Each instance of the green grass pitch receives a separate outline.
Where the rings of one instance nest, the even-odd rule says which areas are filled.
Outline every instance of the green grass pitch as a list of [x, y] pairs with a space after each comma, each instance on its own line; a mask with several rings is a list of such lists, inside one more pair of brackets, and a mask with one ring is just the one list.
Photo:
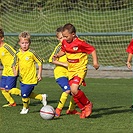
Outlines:
[[[2, 105], [6, 103], [6, 101], [0, 92], [0, 133], [131, 133], [132, 131], [133, 115], [130, 107], [132, 103], [132, 89], [133, 79], [96, 79], [86, 78], [87, 86], [81, 88], [92, 102], [93, 102], [94, 106], [93, 107], [93, 111], [92, 115], [88, 118], [84, 119], [80, 119], [78, 115], [66, 115], [65, 112], [67, 110], [69, 102], [69, 98], [62, 111], [62, 115], [60, 118], [51, 120], [43, 120], [40, 116], [39, 111], [43, 105], [39, 101], [31, 100], [30, 108], [30, 112], [24, 116], [19, 114], [22, 107], [21, 97], [17, 96], [13, 96], [17, 103], [17, 107], [3, 108], [2, 109]], [[48, 104], [56, 108], [61, 92], [62, 92], [58, 85], [55, 82], [54, 78], [45, 77], [35, 88], [34, 92], [39, 93], [48, 93]]]

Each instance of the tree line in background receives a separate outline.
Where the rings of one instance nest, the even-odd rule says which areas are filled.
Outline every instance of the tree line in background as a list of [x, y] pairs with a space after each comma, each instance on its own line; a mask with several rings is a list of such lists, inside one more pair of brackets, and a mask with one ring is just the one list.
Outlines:
[[51, 4], [54, 9], [67, 11], [72, 10], [77, 10], [81, 8], [84, 8], [88, 10], [110, 10], [117, 10], [125, 8], [130, 8], [128, 7], [133, 6], [132, 1], [133, 0], [27, 0], [0, 0], [0, 10], [1, 12], [8, 11], [12, 11], [16, 9], [24, 12], [28, 12], [32, 11], [36, 9], [41, 10], [50, 10], [51, 8]]

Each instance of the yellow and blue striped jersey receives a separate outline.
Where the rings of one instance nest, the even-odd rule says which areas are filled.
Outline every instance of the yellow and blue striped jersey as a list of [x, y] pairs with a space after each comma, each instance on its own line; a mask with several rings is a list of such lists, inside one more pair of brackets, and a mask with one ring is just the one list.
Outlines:
[[[61, 77], [67, 77], [68, 76], [68, 72], [67, 68], [59, 65], [56, 65], [54, 69], [54, 75], [55, 79], [57, 79]], [[61, 49], [61, 45], [63, 44], [59, 43], [55, 48], [49, 59], [50, 64], [52, 61], [52, 59], [53, 55], [57, 54], [60, 50]], [[60, 57], [59, 60], [61, 62], [67, 62], [67, 59], [65, 54], [64, 56]]]
[[9, 45], [6, 43], [5, 42], [1, 48], [0, 46], [0, 60], [3, 66], [3, 68], [2, 75], [5, 76], [14, 76], [14, 74], [12, 68], [13, 59], [16, 51]]
[[42, 58], [40, 58], [38, 54], [33, 50], [30, 49], [25, 52], [22, 52], [20, 48], [16, 53], [16, 58], [15, 56], [13, 66], [18, 66], [19, 71], [20, 81], [25, 84], [36, 84], [37, 82], [37, 75], [36, 64], [37, 62], [38, 66], [41, 66], [43, 62]]

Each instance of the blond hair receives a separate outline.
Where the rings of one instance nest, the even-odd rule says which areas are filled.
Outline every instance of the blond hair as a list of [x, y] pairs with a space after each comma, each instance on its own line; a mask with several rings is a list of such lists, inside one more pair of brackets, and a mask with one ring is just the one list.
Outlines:
[[19, 35], [19, 41], [21, 37], [22, 38], [26, 38], [24, 39], [28, 40], [29, 43], [31, 43], [31, 37], [29, 33], [25, 31], [23, 33], [22, 31]]

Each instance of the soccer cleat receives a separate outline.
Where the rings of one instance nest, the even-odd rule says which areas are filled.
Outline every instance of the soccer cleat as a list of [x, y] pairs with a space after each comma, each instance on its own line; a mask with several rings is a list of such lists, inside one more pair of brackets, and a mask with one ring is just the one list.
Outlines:
[[27, 114], [29, 110], [30, 109], [23, 108], [20, 113], [21, 114]]
[[70, 111], [69, 108], [66, 112], [67, 115], [71, 114], [80, 115], [81, 113], [76, 110]]
[[16, 105], [15, 101], [13, 104], [8, 103], [8, 104], [3, 105], [2, 107], [15, 107]]
[[85, 117], [89, 117], [91, 115], [92, 111], [93, 104], [90, 102], [90, 103], [86, 105], [84, 111], [85, 109]]
[[56, 108], [55, 112], [55, 116], [56, 118], [60, 117], [61, 113], [62, 110], [58, 108]]
[[80, 115], [81, 120], [82, 119], [86, 118], [86, 116], [85, 109], [83, 110], [82, 111]]
[[42, 101], [42, 103], [45, 107], [47, 104], [47, 102], [46, 98], [49, 97], [45, 94], [42, 94], [42, 99], [43, 97]]

